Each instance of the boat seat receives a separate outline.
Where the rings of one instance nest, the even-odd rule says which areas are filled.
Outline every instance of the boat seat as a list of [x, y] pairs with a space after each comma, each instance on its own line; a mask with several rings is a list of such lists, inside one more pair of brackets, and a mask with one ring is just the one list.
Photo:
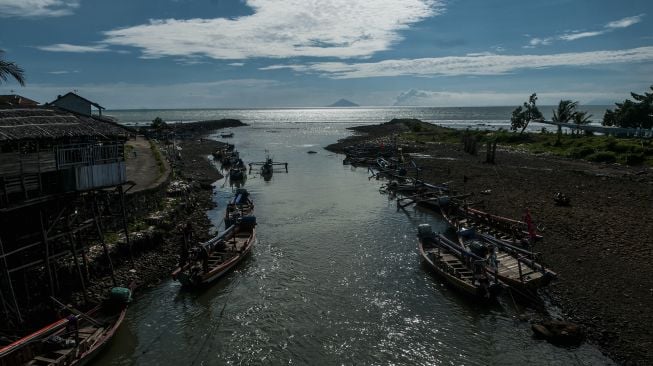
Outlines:
[[48, 364], [52, 363], [56, 363], [60, 360], [58, 359], [53, 359], [41, 356], [35, 356], [34, 359], [35, 360], [48, 363]]

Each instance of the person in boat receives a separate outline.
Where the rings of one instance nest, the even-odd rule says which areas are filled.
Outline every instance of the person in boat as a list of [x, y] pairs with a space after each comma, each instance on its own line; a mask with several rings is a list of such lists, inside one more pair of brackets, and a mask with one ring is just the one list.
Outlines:
[[75, 315], [68, 311], [68, 315], [66, 317], [67, 322], [66, 325], [66, 334], [74, 334], [75, 346], [79, 345], [79, 328], [78, 319]]

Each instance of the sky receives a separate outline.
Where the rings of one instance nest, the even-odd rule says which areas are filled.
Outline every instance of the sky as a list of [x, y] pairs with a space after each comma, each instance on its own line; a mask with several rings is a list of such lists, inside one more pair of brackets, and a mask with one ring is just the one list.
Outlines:
[[0, 85], [0, 94], [18, 94], [46, 103], [71, 90], [110, 109], [312, 107], [326, 106], [343, 97], [364, 106], [508, 106], [521, 104], [535, 91], [541, 104], [555, 104], [562, 99], [572, 99], [584, 104], [612, 104], [628, 98], [631, 91], [642, 93], [653, 84], [653, 0], [361, 0], [0, 0], [0, 49], [5, 50], [4, 59], [18, 63], [25, 71], [26, 88], [12, 81]]

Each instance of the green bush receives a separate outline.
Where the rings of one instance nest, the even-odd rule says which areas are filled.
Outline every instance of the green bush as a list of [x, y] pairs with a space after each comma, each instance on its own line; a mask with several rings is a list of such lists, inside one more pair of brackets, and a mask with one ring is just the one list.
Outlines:
[[587, 160], [595, 162], [597, 162], [614, 163], [616, 160], [616, 156], [614, 152], [608, 151], [600, 151], [587, 156]]

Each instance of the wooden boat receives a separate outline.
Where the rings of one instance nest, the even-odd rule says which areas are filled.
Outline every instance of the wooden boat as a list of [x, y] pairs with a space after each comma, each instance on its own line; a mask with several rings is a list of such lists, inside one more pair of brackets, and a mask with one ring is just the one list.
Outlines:
[[100, 305], [86, 313], [80, 313], [63, 318], [47, 326], [0, 349], [0, 366], [33, 365], [82, 365], [87, 363], [103, 349], [107, 346], [124, 319], [128, 305], [131, 300], [131, 290], [124, 288], [114, 288], [111, 292], [111, 296]]
[[229, 172], [229, 177], [230, 181], [241, 181], [245, 179], [247, 175], [246, 172], [246, 168], [232, 167]]
[[502, 282], [511, 287], [521, 291], [526, 291], [531, 294], [537, 289], [550, 283], [556, 276], [554, 272], [545, 268], [543, 265], [535, 261], [535, 253], [512, 245], [486, 234], [477, 234], [474, 229], [462, 229], [457, 231], [459, 243], [465, 248], [480, 257], [485, 259], [486, 270], [491, 273], [495, 274]]
[[231, 226], [224, 232], [208, 241], [192, 247], [189, 252], [189, 261], [178, 268], [172, 273], [172, 277], [177, 280], [185, 286], [199, 286], [208, 284], [218, 279], [234, 267], [249, 254], [256, 240], [255, 226], [257, 221], [254, 216], [244, 216], [239, 219], [237, 223]]
[[421, 255], [426, 263], [451, 286], [472, 297], [483, 300], [493, 300], [502, 290], [501, 284], [487, 273], [483, 264], [483, 259], [466, 250], [440, 234], [435, 234], [429, 224], [421, 224], [418, 228], [419, 250]]
[[250, 172], [253, 166], [261, 165], [260, 173], [262, 177], [263, 177], [265, 181], [269, 181], [273, 175], [275, 166], [281, 166], [285, 167], [285, 172], [288, 172], [288, 162], [274, 162], [268, 153], [266, 157], [265, 161], [259, 162], [253, 162], [249, 163], [250, 168]]
[[232, 132], [228, 132], [230, 133], [222, 133], [220, 134], [222, 138], [230, 138], [234, 137], [234, 133]]
[[262, 177], [263, 177], [265, 181], [269, 181], [273, 175], [273, 170], [274, 172], [273, 165], [271, 159], [269, 159], [266, 163], [261, 166], [261, 170], [260, 173]]
[[250, 194], [245, 188], [240, 188], [236, 190], [234, 198], [228, 203], [225, 212], [224, 221], [226, 228], [235, 224], [239, 218], [247, 216], [252, 216], [254, 209], [254, 203], [250, 198]]
[[[528, 246], [530, 243], [530, 235], [528, 231], [528, 224], [522, 221], [516, 220], [487, 213], [480, 210], [469, 207], [463, 204], [458, 204], [454, 202], [441, 210], [442, 214], [451, 225], [458, 230], [462, 228], [474, 228], [476, 232], [492, 236], [513, 245]], [[541, 235], [536, 233], [534, 239], [537, 240], [543, 239]]]

